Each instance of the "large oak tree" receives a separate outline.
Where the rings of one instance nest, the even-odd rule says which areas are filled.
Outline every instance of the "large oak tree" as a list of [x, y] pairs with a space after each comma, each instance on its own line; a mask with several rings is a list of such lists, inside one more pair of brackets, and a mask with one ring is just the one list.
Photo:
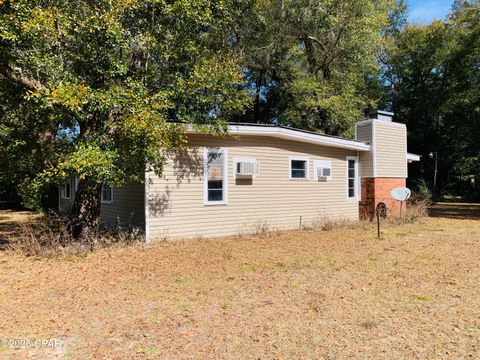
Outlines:
[[249, 100], [241, 86], [242, 72], [231, 51], [229, 32], [239, 4], [234, 0], [171, 1], [167, 0], [118, 0], [100, 1], [96, 0], [22, 1], [0, 1], [0, 92], [10, 106], [3, 106], [0, 133], [1, 147], [11, 164], [24, 156], [36, 165], [23, 182], [31, 189], [43, 190], [50, 184], [60, 184], [72, 175], [80, 179], [71, 215], [74, 230], [79, 236], [84, 228], [98, 225], [101, 183], [116, 185], [129, 181], [143, 181], [145, 169], [161, 172], [164, 159], [162, 150], [182, 147], [184, 143], [184, 123], [197, 125], [202, 131], [220, 132], [224, 124], [245, 107]]

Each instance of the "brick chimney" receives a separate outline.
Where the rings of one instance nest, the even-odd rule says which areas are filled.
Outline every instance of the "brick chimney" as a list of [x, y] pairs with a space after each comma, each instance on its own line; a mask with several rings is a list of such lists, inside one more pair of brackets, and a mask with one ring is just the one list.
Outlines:
[[368, 142], [371, 146], [370, 152], [362, 152], [359, 156], [361, 185], [360, 218], [365, 219], [372, 219], [375, 215], [375, 210], [379, 203], [384, 203], [387, 208], [387, 215], [400, 214], [400, 203], [392, 198], [390, 194], [391, 190], [398, 187], [405, 187], [407, 175], [407, 150], [406, 125], [392, 121], [394, 113], [378, 110], [370, 114], [370, 119], [356, 123], [355, 135], [356, 139]]

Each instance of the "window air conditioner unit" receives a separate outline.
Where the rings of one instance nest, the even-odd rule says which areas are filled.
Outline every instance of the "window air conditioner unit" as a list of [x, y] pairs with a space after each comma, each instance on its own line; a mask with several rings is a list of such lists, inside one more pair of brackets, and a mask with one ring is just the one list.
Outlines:
[[329, 168], [324, 168], [321, 167], [317, 168], [317, 176], [318, 180], [324, 182], [329, 180], [331, 175], [331, 169]]
[[249, 177], [258, 174], [258, 164], [253, 162], [237, 162], [236, 167], [236, 175], [241, 177], [242, 176]]

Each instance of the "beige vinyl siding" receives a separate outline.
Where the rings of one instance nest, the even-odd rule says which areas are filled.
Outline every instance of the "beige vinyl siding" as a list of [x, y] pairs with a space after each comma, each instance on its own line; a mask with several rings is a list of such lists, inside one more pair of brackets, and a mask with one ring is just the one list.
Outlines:
[[[148, 233], [149, 239], [206, 236], [224, 236], [252, 232], [263, 226], [269, 229], [281, 229], [298, 228], [302, 216], [302, 223], [306, 225], [322, 217], [358, 219], [358, 202], [347, 198], [346, 156], [356, 156], [356, 151], [345, 150], [259, 136], [229, 137], [216, 137], [197, 135], [190, 135], [189, 140], [189, 154], [184, 153], [171, 157], [166, 166], [162, 179], [149, 172], [149, 204]], [[224, 205], [204, 205], [203, 153], [205, 148], [223, 147], [228, 153], [228, 203]], [[255, 158], [260, 167], [260, 172], [253, 181], [242, 179], [234, 180], [233, 161], [235, 157]], [[309, 180], [289, 180], [289, 157], [309, 157]], [[328, 182], [318, 182], [314, 173], [314, 160], [332, 160], [332, 180]]]
[[406, 131], [406, 127], [402, 124], [377, 121], [375, 123], [375, 135], [376, 175], [378, 177], [394, 177], [407, 178], [407, 161], [406, 156], [407, 152]]
[[[144, 200], [145, 196], [143, 184], [132, 183], [113, 188], [113, 199], [112, 203], [101, 203], [101, 221], [112, 227], [117, 225], [117, 219], [120, 219], [121, 223], [125, 225], [130, 225], [140, 227], [144, 230], [145, 222], [145, 211]], [[71, 195], [70, 199], [61, 199], [61, 189], [59, 189], [59, 211], [63, 214], [68, 214], [70, 211], [74, 201], [76, 192], [74, 187], [75, 183], [73, 179], [71, 181]]]
[[112, 192], [113, 201], [110, 203], [101, 203], [101, 220], [108, 225], [113, 226], [117, 225], [118, 220], [124, 225], [129, 225], [144, 228], [145, 222], [145, 211], [144, 200], [145, 196], [144, 189], [144, 184], [136, 183], [130, 183], [117, 187], [113, 187]]
[[360, 177], [374, 177], [373, 151], [372, 136], [372, 123], [371, 123], [361, 124], [357, 125], [356, 134], [356, 139], [368, 142], [371, 146], [372, 151], [364, 152], [359, 152], [359, 167]]

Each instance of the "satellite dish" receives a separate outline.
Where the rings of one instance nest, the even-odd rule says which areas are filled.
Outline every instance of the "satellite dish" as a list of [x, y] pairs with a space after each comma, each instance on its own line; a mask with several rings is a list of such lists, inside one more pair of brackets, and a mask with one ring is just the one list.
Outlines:
[[398, 187], [400, 188], [396, 188], [391, 191], [391, 195], [395, 200], [400, 201], [405, 201], [409, 199], [411, 195], [411, 190], [405, 187]]

